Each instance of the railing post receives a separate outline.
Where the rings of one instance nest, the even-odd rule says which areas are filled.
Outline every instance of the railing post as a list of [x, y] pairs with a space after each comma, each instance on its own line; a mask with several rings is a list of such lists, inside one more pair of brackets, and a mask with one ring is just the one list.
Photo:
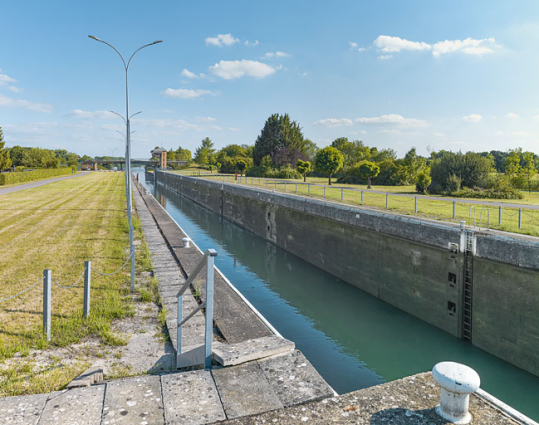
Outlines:
[[521, 229], [522, 227], [522, 210], [523, 209], [519, 208], [518, 219], [518, 228]]
[[286, 182], [284, 182], [284, 191], [286, 194]]
[[217, 251], [210, 249], [205, 252], [208, 256], [207, 260], [206, 281], [206, 308], [205, 315], [206, 313], [205, 332], [205, 359], [204, 366], [206, 370], [210, 370], [212, 362], [212, 349], [213, 327], [213, 312], [214, 290], [214, 259], [217, 255]]
[[177, 343], [176, 360], [177, 358], [176, 364], [182, 352], [182, 327], [178, 325], [182, 322], [183, 318], [183, 294], [178, 296], [177, 297]]
[[326, 187], [324, 184], [324, 198], [326, 198]]
[[453, 217], [451, 218], [455, 219], [456, 215], [456, 201], [453, 201]]
[[298, 186], [296, 182], [295, 187], [295, 192], [297, 195], [298, 191]]
[[361, 205], [363, 205], [363, 191], [361, 191]]
[[85, 318], [89, 318], [90, 308], [90, 299], [91, 277], [91, 261], [85, 261], [84, 280], [84, 295], [83, 314]]
[[341, 201], [343, 201], [343, 198], [344, 190], [345, 189], [341, 188]]
[[308, 184], [308, 195], [310, 195], [310, 184]]
[[259, 179], [259, 186], [261, 186], [261, 180], [259, 177], [258, 181]]
[[419, 212], [418, 211], [418, 207], [417, 196], [413, 197], [415, 198], [415, 213]]
[[51, 341], [51, 291], [52, 277], [52, 273], [50, 269], [44, 270], [43, 283], [43, 333], [47, 336], [47, 341]]
[[275, 187], [275, 191], [277, 188], [277, 182], [278, 181], [274, 180]]
[[500, 227], [502, 223], [502, 208], [503, 207], [499, 206], [499, 223]]
[[389, 193], [386, 193], [386, 209], [390, 208], [389, 207]]

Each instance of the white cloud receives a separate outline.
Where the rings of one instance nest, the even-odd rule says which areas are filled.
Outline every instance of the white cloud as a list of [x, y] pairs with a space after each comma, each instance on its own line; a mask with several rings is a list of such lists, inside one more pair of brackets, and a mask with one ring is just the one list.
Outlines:
[[402, 50], [410, 50], [414, 51], [427, 50], [431, 49], [431, 47], [428, 43], [420, 42], [415, 42], [406, 40], [399, 37], [395, 37], [389, 36], [381, 35], [374, 41], [374, 45], [383, 52], [389, 53], [398, 52]]
[[193, 79], [199, 78], [196, 74], [184, 68], [181, 72], [181, 75], [188, 78]]
[[487, 53], [492, 53], [497, 46], [494, 38], [477, 39], [467, 38], [463, 40], [447, 40], [431, 44], [420, 41], [412, 41], [397, 37], [381, 35], [374, 40], [374, 44], [382, 53], [395, 53], [403, 51], [432, 51], [433, 56], [438, 57], [444, 54], [460, 51], [466, 54], [480, 56]]
[[512, 119], [516, 119], [520, 118], [519, 115], [518, 115], [514, 113], [509, 113], [505, 116], [508, 118]]
[[244, 43], [245, 46], [255, 46], [259, 44], [259, 42], [260, 41], [256, 40], [253, 42], [249, 42], [249, 40], [246, 40]]
[[349, 126], [353, 125], [353, 121], [351, 119], [345, 118], [338, 119], [336, 118], [329, 118], [320, 120], [314, 122], [314, 125], [330, 128], [334, 127]]
[[386, 130], [381, 130], [376, 133], [382, 134], [399, 135], [403, 134], [402, 133], [400, 130], [392, 129], [384, 129]]
[[194, 119], [198, 122], [208, 123], [209, 122], [213, 122], [217, 121], [217, 119], [213, 117], [209, 116], [205, 117], [197, 117]]
[[534, 116], [533, 117], [534, 120], [539, 120], [539, 115], [536, 115]]
[[446, 135], [442, 133], [439, 133], [436, 132], [432, 133], [434, 136], [443, 138], [447, 136]]
[[291, 55], [284, 52], [278, 51], [274, 52], [269, 52], [265, 54], [265, 58], [271, 58], [275, 57], [280, 58], [290, 57]]
[[368, 49], [364, 47], [359, 47], [357, 50], [360, 52], [366, 51]]
[[200, 97], [204, 95], [214, 95], [215, 93], [211, 91], [207, 90], [201, 90], [181, 89], [177, 89], [167, 88], [162, 94], [168, 97], [178, 98], [185, 99], [191, 99]]
[[352, 50], [356, 48], [358, 48], [358, 44], [355, 42], [349, 42], [350, 47]]
[[87, 111], [76, 109], [65, 115], [69, 117], [81, 119], [94, 119], [105, 120], [116, 119], [119, 117], [112, 112], [103, 110], [99, 111]]
[[494, 38], [489, 38], [478, 40], [467, 38], [464, 40], [447, 40], [433, 44], [433, 55], [437, 57], [444, 54], [457, 51], [461, 51], [467, 54], [479, 56], [486, 53], [490, 53], [494, 52], [494, 47], [496, 47]]
[[274, 73], [275, 69], [268, 65], [257, 61], [245, 60], [239, 61], [221, 61], [212, 66], [209, 67], [209, 72], [214, 75], [228, 80], [245, 76], [248, 76], [256, 78], [263, 78]]
[[390, 55], [380, 55], [379, 57], [378, 55], [378, 59], [385, 60], [391, 59], [394, 56]]
[[[15, 83], [16, 81], [16, 80], [12, 78], [7, 75], [3, 74], [0, 74], [0, 85], [3, 85], [9, 83]], [[1, 68], [0, 71], [1, 73]]]
[[400, 115], [396, 114], [386, 114], [376, 117], [361, 117], [354, 119], [358, 123], [364, 124], [387, 125], [394, 125], [405, 128], [414, 128], [425, 127], [429, 125], [427, 121], [422, 120], [414, 118], [406, 118]]
[[23, 92], [23, 90], [17, 87], [9, 85], [6, 85], [6, 89], [14, 93], [19, 93]]
[[234, 37], [229, 33], [227, 34], [220, 34], [215, 37], [207, 37], [205, 40], [206, 45], [219, 46], [217, 47], [229, 46], [234, 44], [240, 41], [240, 40]]
[[462, 117], [463, 120], [467, 122], [470, 122], [475, 123], [481, 121], [482, 117], [480, 114], [472, 114]]
[[228, 130], [231, 131], [236, 132], [240, 131], [240, 129], [236, 127], [229, 127]]
[[39, 112], [49, 113], [53, 111], [52, 105], [40, 103], [32, 102], [24, 100], [14, 99], [4, 95], [0, 93], [0, 106], [18, 107]]

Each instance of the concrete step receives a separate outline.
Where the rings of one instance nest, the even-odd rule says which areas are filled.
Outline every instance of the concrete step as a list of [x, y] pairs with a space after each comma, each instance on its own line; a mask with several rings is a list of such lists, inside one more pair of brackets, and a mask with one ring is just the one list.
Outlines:
[[209, 371], [200, 370], [161, 376], [165, 415], [167, 425], [207, 424], [225, 420], [226, 418], [215, 384]]
[[161, 384], [159, 376], [145, 376], [129, 378], [111, 381], [107, 383], [106, 394], [103, 409], [103, 424], [124, 424], [129, 425], [142, 423], [156, 425], [161, 425], [165, 424], [164, 416], [163, 401], [161, 395]]
[[69, 425], [73, 424], [82, 425], [100, 425], [102, 412], [105, 389], [105, 385], [97, 385], [89, 387], [72, 389], [51, 394], [41, 415], [38, 425], [48, 425], [52, 424], [59, 425]]
[[295, 345], [293, 342], [277, 336], [269, 336], [250, 340], [232, 344], [215, 344], [212, 351], [214, 359], [223, 366], [237, 365], [251, 361], [289, 352], [295, 349]]

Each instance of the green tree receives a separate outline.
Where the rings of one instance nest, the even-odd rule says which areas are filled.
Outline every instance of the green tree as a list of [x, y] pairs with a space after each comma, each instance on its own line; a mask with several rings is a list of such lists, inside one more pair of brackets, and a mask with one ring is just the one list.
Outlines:
[[239, 171], [241, 176], [243, 176], [243, 173], [247, 167], [247, 163], [243, 160], [238, 160], [235, 165], [236, 165], [236, 169]]
[[488, 182], [489, 176], [493, 169], [493, 163], [490, 158], [484, 157], [477, 153], [471, 152], [464, 154], [460, 152], [456, 153], [444, 151], [440, 151], [430, 162], [432, 181], [431, 191], [440, 192], [446, 190], [449, 177], [453, 175], [461, 179], [463, 187], [473, 188], [477, 187], [481, 188], [485, 188]]
[[430, 169], [429, 167], [425, 167], [425, 168], [418, 172], [416, 178], [416, 186], [420, 188], [423, 193], [426, 193], [427, 191], [428, 186], [431, 184], [432, 180], [430, 173]]
[[520, 147], [519, 149], [511, 150], [508, 155], [505, 161], [505, 171], [506, 177], [507, 175], [514, 186], [518, 186], [521, 174], [521, 158], [522, 150]]
[[215, 151], [213, 142], [207, 137], [202, 140], [200, 147], [196, 149], [195, 156], [195, 162], [203, 166], [206, 165], [215, 163]]
[[531, 152], [526, 152], [522, 154], [523, 166], [519, 169], [519, 174], [521, 179], [527, 182], [528, 190], [531, 193], [531, 182], [533, 178], [537, 173], [537, 168], [535, 167], [534, 154]]
[[276, 153], [285, 147], [291, 151], [295, 150], [304, 155], [306, 154], [306, 147], [304, 137], [299, 124], [291, 120], [288, 114], [281, 115], [277, 114], [273, 114], [267, 119], [263, 128], [255, 143], [253, 150], [253, 158], [255, 165], [260, 165], [263, 158], [269, 154], [272, 159]]
[[167, 161], [175, 161], [176, 159], [176, 151], [171, 148], [171, 149], [167, 151]]
[[358, 163], [363, 160], [369, 159], [371, 155], [371, 149], [363, 144], [363, 142], [358, 140], [350, 142], [347, 137], [341, 137], [336, 139], [332, 142], [331, 146], [339, 150], [343, 155], [343, 165], [345, 170], [352, 167]]
[[341, 169], [343, 166], [343, 156], [341, 152], [337, 149], [333, 147], [329, 146], [318, 151], [315, 158], [315, 169], [320, 172], [328, 175], [328, 184], [331, 185], [331, 176]]
[[[421, 157], [417, 155], [417, 152], [415, 146], [407, 152], [402, 160], [398, 160], [403, 168], [403, 176], [406, 184], [416, 183], [418, 177], [418, 173], [426, 166], [426, 159]], [[429, 175], [430, 177], [430, 170]]]
[[367, 179], [368, 183], [368, 189], [371, 189], [371, 183], [372, 179], [376, 177], [380, 171], [380, 167], [374, 163], [370, 161], [363, 161], [357, 166], [357, 171], [360, 176]]
[[0, 128], [0, 171], [11, 167], [12, 163], [9, 150], [5, 147], [5, 143], [3, 139], [3, 132], [1, 126]]
[[304, 182], [306, 182], [306, 174], [310, 172], [311, 170], [311, 163], [308, 161], [304, 161], [300, 159], [298, 159], [296, 166], [297, 171], [304, 177]]
[[192, 159], [192, 154], [190, 150], [179, 147], [176, 151], [176, 160], [190, 162]]
[[12, 161], [12, 165], [17, 166], [23, 166], [23, 157], [24, 151], [30, 149], [28, 148], [24, 148], [20, 146], [16, 145], [17, 146], [13, 146], [9, 151], [9, 154]]
[[315, 142], [314, 142], [309, 139], [304, 139], [305, 147], [305, 156], [307, 157], [309, 162], [313, 162], [317, 152], [319, 149]]

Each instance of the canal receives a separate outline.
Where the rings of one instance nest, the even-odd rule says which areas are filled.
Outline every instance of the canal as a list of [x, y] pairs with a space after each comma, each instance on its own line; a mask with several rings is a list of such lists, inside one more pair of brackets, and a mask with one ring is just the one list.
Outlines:
[[170, 214], [202, 250], [214, 247], [218, 252], [216, 265], [254, 306], [263, 314], [284, 337], [293, 341], [331, 386], [339, 393], [345, 393], [429, 370], [439, 361], [455, 361], [471, 366], [480, 374], [482, 388], [533, 419], [539, 420], [539, 378], [532, 375], [379, 300], [243, 229], [189, 200], [159, 185], [146, 184]]

